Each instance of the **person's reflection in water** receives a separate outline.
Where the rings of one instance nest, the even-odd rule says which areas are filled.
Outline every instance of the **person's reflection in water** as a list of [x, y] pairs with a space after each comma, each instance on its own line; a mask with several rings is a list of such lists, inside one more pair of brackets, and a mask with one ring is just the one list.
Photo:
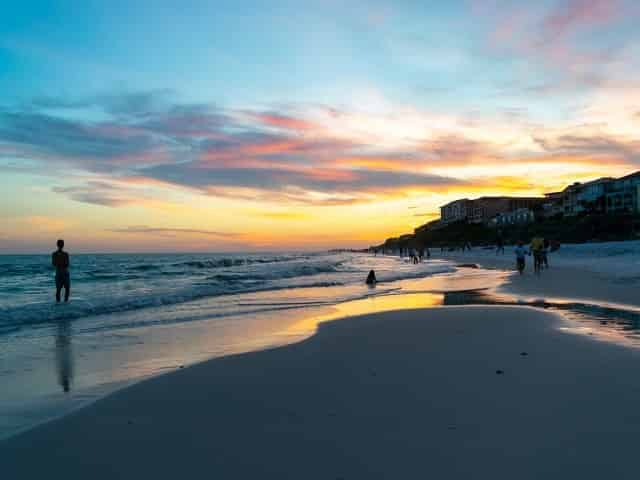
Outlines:
[[56, 359], [58, 378], [59, 383], [62, 387], [64, 392], [66, 393], [70, 391], [73, 377], [73, 360], [71, 340], [71, 326], [69, 321], [62, 320], [58, 323], [57, 328], [55, 347], [56, 347]]

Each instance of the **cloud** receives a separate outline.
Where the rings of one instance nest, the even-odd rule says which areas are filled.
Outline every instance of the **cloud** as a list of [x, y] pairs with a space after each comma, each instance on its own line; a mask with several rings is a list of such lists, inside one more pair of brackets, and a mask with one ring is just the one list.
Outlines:
[[616, 17], [621, 11], [619, 2], [615, 0], [567, 0], [562, 2], [543, 20], [542, 31], [544, 38], [551, 42], [557, 40], [559, 36], [567, 35], [580, 28], [590, 28], [608, 23]]
[[188, 164], [155, 166], [139, 172], [151, 178], [175, 184], [198, 188], [205, 190], [214, 187], [240, 187], [264, 190], [284, 190], [290, 187], [295, 187], [310, 191], [334, 193], [375, 192], [375, 191], [399, 189], [409, 187], [424, 188], [462, 183], [460, 180], [434, 175], [395, 171], [366, 169], [352, 170], [311, 168], [297, 169], [273, 168], [210, 168], [198, 162], [193, 162]]
[[46, 96], [36, 97], [29, 102], [29, 106], [36, 109], [61, 110], [74, 110], [96, 108], [101, 109], [110, 114], [127, 117], [145, 117], [166, 107], [168, 101], [174, 96], [174, 91], [167, 89], [158, 89], [154, 90], [131, 92], [109, 93], [80, 98], [69, 98]]
[[[110, 97], [90, 101], [104, 109], [101, 121], [88, 121], [86, 116], [56, 111], [65, 108], [72, 110], [80, 101], [35, 100], [27, 110], [0, 110], [0, 149], [11, 154], [12, 160], [1, 168], [15, 169], [15, 162], [45, 171], [61, 172], [65, 183], [54, 187], [53, 191], [79, 202], [111, 207], [150, 202], [160, 189], [172, 186], [198, 194], [264, 202], [289, 202], [314, 205], [341, 205], [406, 195], [410, 192], [439, 192], [468, 185], [466, 167], [477, 170], [487, 165], [513, 165], [523, 161], [591, 163], [604, 157], [627, 163], [638, 161], [638, 146], [627, 140], [572, 128], [563, 130], [543, 129], [530, 123], [528, 110], [504, 106], [493, 121], [475, 112], [462, 117], [431, 116], [414, 110], [395, 114], [333, 113], [326, 107], [312, 109], [303, 116], [301, 106], [282, 111], [221, 109], [211, 105], [177, 103], [167, 94], [152, 92], [147, 94], [125, 95], [119, 100]], [[71, 174], [85, 183], [67, 185]], [[484, 178], [487, 173], [477, 172], [468, 178]]]
[[147, 234], [163, 236], [187, 235], [208, 236], [222, 238], [232, 238], [237, 237], [241, 234], [230, 232], [225, 232], [202, 229], [179, 228], [153, 227], [141, 225], [143, 226], [130, 226], [122, 228], [110, 229], [106, 231], [117, 233], [134, 234]]
[[229, 116], [207, 105], [192, 104], [190, 105], [175, 105], [166, 111], [148, 115], [142, 122], [134, 124], [136, 128], [146, 131], [180, 139], [185, 137], [194, 139], [211, 137], [215, 139], [221, 137], [225, 128], [235, 127], [234, 120]]
[[262, 123], [269, 126], [298, 131], [312, 130], [319, 127], [315, 124], [305, 120], [284, 115], [274, 112], [262, 112], [258, 113], [249, 113], [255, 118]]
[[[555, 2], [549, 6], [541, 2], [532, 2], [525, 5], [507, 6], [501, 3], [475, 2], [476, 14], [485, 16], [494, 25], [488, 34], [488, 54], [506, 57], [512, 60], [534, 64], [535, 70], [528, 66], [528, 72], [535, 71], [535, 81], [529, 73], [519, 81], [524, 93], [542, 95], [590, 90], [603, 84], [611, 74], [607, 68], [617, 61], [627, 42], [627, 37], [614, 34], [614, 30], [627, 23], [630, 29], [635, 12], [633, 2], [622, 0], [568, 0]], [[478, 8], [483, 3], [484, 9]]]
[[102, 123], [96, 124], [68, 120], [39, 113], [19, 112], [6, 111], [0, 111], [0, 141], [26, 148], [24, 154], [45, 159], [59, 159], [69, 158], [83, 161], [96, 170], [104, 167], [101, 163], [120, 158], [134, 157], [154, 150], [157, 144], [151, 136], [127, 130], [126, 126]]
[[124, 189], [104, 181], [89, 181], [82, 185], [63, 187], [56, 186], [52, 187], [52, 191], [56, 193], [68, 195], [73, 200], [78, 202], [110, 207], [117, 207], [137, 202], [137, 199], [130, 197], [128, 192]]
[[603, 157], [621, 160], [631, 164], [640, 165], [640, 141], [631, 141], [600, 133], [593, 133], [589, 135], [576, 134], [565, 134], [552, 137], [534, 137], [534, 139], [544, 150], [554, 153], [561, 153], [583, 155], [588, 155], [594, 157]]

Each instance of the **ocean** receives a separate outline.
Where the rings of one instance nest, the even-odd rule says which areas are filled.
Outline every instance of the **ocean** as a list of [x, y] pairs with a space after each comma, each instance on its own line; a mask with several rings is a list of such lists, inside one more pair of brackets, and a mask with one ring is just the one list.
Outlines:
[[[11, 386], [0, 392], [0, 439], [85, 405], [133, 382], [214, 357], [288, 344], [312, 335], [320, 322], [353, 314], [409, 306], [409, 296], [396, 294], [423, 290], [419, 283], [428, 279], [441, 281], [458, 271], [453, 263], [445, 260], [434, 260], [416, 265], [396, 256], [378, 256], [354, 253], [288, 253], [209, 254], [117, 254], [71, 255], [71, 298], [69, 303], [55, 304], [54, 272], [48, 255], [0, 255], [0, 383]], [[412, 300], [417, 307], [441, 304], [442, 299], [423, 292]], [[374, 289], [365, 285], [366, 276], [373, 268], [380, 282]]]
[[[59, 320], [74, 320], [117, 312], [126, 312], [153, 307], [176, 305], [199, 299], [220, 297], [231, 294], [339, 286], [360, 288], [338, 291], [327, 290], [321, 301], [339, 301], [369, 295], [373, 292], [363, 285], [369, 269], [375, 269], [379, 280], [384, 283], [409, 278], [416, 278], [455, 270], [445, 262], [433, 262], [411, 265], [406, 260], [395, 257], [377, 257], [353, 253], [290, 253], [262, 254], [119, 254], [71, 255], [72, 296], [69, 304], [54, 304], [54, 273], [48, 255], [16, 255], [0, 256], [0, 333]], [[318, 302], [316, 289], [313, 298], [303, 299], [298, 291], [296, 297], [298, 302], [310, 301]], [[223, 315], [225, 311], [216, 310], [215, 315]], [[382, 287], [373, 293], [383, 293]], [[233, 314], [243, 313], [234, 308]]]
[[[48, 255], [0, 255], [0, 382], [7, 387], [0, 391], [0, 439], [83, 406], [133, 382], [216, 357], [284, 345], [303, 340], [314, 333], [321, 322], [361, 314], [394, 309], [469, 304], [541, 304], [536, 298], [496, 297], [495, 288], [509, 281], [509, 271], [462, 267], [458, 262], [465, 257], [440, 257], [415, 265], [406, 258], [356, 253], [287, 253], [207, 254], [104, 254], [71, 256], [71, 302], [55, 304], [54, 272]], [[581, 266], [625, 283], [637, 281], [640, 242], [564, 246], [550, 258], [551, 265]], [[561, 301], [547, 298], [541, 307], [560, 311], [577, 325], [587, 325], [590, 331], [606, 330], [603, 336], [637, 330], [637, 313]], [[471, 259], [496, 259], [494, 250], [474, 249]], [[371, 288], [365, 284], [366, 275], [373, 268], [380, 283]]]

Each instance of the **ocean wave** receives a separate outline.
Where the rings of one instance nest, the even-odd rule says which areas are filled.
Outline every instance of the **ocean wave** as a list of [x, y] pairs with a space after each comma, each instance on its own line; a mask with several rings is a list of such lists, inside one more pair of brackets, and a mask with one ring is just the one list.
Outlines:
[[36, 275], [49, 274], [53, 272], [52, 267], [46, 263], [41, 264], [0, 264], [0, 277], [11, 277], [28, 275], [31, 276]]
[[339, 262], [333, 263], [328, 263], [306, 264], [300, 264], [290, 265], [287, 269], [275, 270], [260, 272], [250, 272], [246, 273], [232, 272], [218, 273], [207, 277], [207, 280], [220, 281], [233, 283], [238, 282], [255, 282], [285, 279], [299, 277], [311, 276], [324, 273], [334, 273], [339, 271]]
[[101, 303], [78, 299], [68, 303], [55, 304], [50, 302], [33, 303], [16, 307], [0, 308], [0, 334], [5, 330], [27, 325], [38, 325], [63, 320], [73, 320], [85, 317], [125, 312], [146, 308], [174, 305], [196, 300], [228, 294], [249, 293], [297, 288], [315, 288], [337, 286], [344, 285], [340, 282], [323, 281], [293, 286], [268, 286], [240, 288], [234, 289], [229, 287], [199, 286], [181, 291], [167, 294], [152, 294], [131, 298], [131, 297], [107, 300]]
[[231, 257], [203, 260], [191, 260], [182, 262], [174, 263], [173, 267], [188, 267], [196, 269], [208, 269], [223, 268], [237, 266], [285, 262], [308, 259], [308, 255], [296, 255], [288, 256], [267, 257], [248, 257], [244, 258], [240, 257]]
[[[0, 282], [6, 288], [15, 287], [11, 296], [6, 298], [4, 304], [0, 303], [0, 330], [14, 326], [37, 325], [65, 319], [74, 320], [79, 318], [182, 303], [222, 295], [299, 288], [319, 288], [362, 283], [369, 269], [375, 268], [380, 281], [384, 283], [403, 279], [424, 277], [456, 270], [449, 265], [435, 262], [413, 266], [389, 257], [375, 258], [363, 255], [290, 254], [277, 256], [216, 256], [198, 258], [183, 256], [89, 256], [80, 259], [72, 273], [72, 302], [65, 305], [51, 304], [53, 278], [36, 280], [34, 276], [23, 277], [16, 285], [16, 279]], [[45, 257], [31, 259], [32, 263], [46, 261]], [[243, 261], [242, 266], [233, 265], [228, 267], [230, 261], [235, 264]], [[17, 258], [14, 266], [25, 260]], [[52, 272], [47, 268], [48, 273], [52, 278]]]

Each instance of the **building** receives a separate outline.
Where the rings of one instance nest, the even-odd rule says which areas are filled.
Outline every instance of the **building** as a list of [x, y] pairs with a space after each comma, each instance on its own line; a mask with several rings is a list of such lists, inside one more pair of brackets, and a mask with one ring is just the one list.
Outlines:
[[599, 179], [584, 183], [577, 182], [566, 188], [563, 192], [563, 214], [566, 216], [573, 216], [585, 213], [604, 213], [606, 209], [606, 193], [609, 188], [609, 184], [615, 180], [609, 177], [604, 177]]
[[483, 223], [487, 224], [499, 214], [503, 214], [522, 209], [533, 210], [539, 207], [544, 203], [545, 199], [541, 197], [482, 197], [472, 201], [471, 212], [467, 220], [471, 223]]
[[480, 223], [489, 224], [497, 215], [514, 211], [520, 209], [525, 209], [534, 210], [540, 208], [545, 202], [545, 198], [541, 197], [508, 197], [482, 197], [474, 200], [464, 199], [453, 201], [441, 207], [441, 221], [445, 224], [461, 221], [466, 221], [470, 223]]
[[460, 199], [449, 203], [441, 207], [440, 206], [441, 214], [441, 221], [446, 224], [461, 221], [466, 221], [472, 207], [472, 202], [467, 199]]
[[545, 200], [542, 205], [542, 209], [540, 213], [543, 218], [551, 218], [561, 216], [564, 214], [564, 208], [563, 204], [564, 200], [564, 192], [553, 192], [545, 194]]
[[535, 215], [532, 209], [525, 208], [517, 208], [519, 209], [504, 213], [499, 213], [491, 220], [491, 225], [499, 227], [502, 226], [531, 223], [535, 221]]
[[441, 207], [441, 217], [440, 228], [447, 224], [459, 221], [465, 221], [469, 223], [481, 223], [493, 225], [503, 225], [533, 221], [537, 218], [550, 218], [562, 216], [575, 216], [583, 214], [616, 214], [631, 213], [640, 214], [640, 171], [618, 179], [606, 177], [583, 183], [577, 182], [568, 186], [560, 192], [549, 193], [542, 197], [482, 197], [474, 200], [462, 199], [451, 202]]
[[617, 214], [626, 213], [640, 213], [640, 171], [612, 181], [607, 186], [605, 196], [605, 208], [607, 213]]
[[414, 235], [417, 235], [424, 234], [429, 231], [433, 231], [442, 228], [443, 224], [439, 219], [437, 219], [429, 222], [418, 227], [414, 229]]

